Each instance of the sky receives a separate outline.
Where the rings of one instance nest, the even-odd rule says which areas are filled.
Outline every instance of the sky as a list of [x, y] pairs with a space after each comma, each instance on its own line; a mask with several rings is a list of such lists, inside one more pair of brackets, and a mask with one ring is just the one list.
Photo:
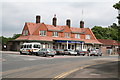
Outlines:
[[[113, 8], [113, 5], [118, 2], [120, 1], [118, 0], [4, 0], [0, 1], [0, 26], [2, 26], [0, 29], [1, 29], [0, 34], [0, 36], [11, 37], [14, 35], [12, 34], [21, 34], [22, 32], [22, 30], [25, 24], [25, 22], [31, 22], [35, 23], [35, 19], [36, 15], [40, 15], [41, 17], [41, 22], [43, 22], [46, 24], [52, 24], [52, 19], [54, 16], [54, 14], [56, 14], [57, 20], [57, 25], [65, 25], [66, 20], [69, 19], [71, 20], [71, 27], [79, 27], [80, 24], [79, 24], [81, 20], [84, 20], [85, 26], [87, 28], [93, 28], [94, 26], [98, 26], [107, 27], [113, 23], [117, 23], [117, 18], [118, 12], [117, 10]], [[82, 13], [83, 11], [83, 15]]]

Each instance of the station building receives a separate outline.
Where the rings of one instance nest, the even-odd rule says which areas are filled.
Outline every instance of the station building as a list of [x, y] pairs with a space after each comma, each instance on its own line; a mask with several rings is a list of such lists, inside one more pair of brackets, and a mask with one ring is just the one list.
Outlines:
[[52, 25], [44, 24], [46, 23], [41, 23], [40, 20], [41, 17], [38, 14], [36, 17], [36, 23], [31, 23], [29, 22], [25, 23], [24, 27], [22, 31], [22, 35], [16, 39], [12, 41], [9, 42], [9, 44], [8, 49], [10, 50], [19, 51], [21, 45], [26, 42], [38, 42], [42, 44], [42, 48], [47, 48], [64, 49], [70, 49], [77, 50], [77, 49], [86, 51], [89, 48], [99, 48], [100, 50], [102, 43], [97, 40], [90, 28], [84, 28], [84, 21], [80, 21], [80, 27], [71, 27], [71, 20], [69, 19], [66, 20], [66, 24], [62, 26], [57, 25], [57, 19], [55, 14], [52, 20]]

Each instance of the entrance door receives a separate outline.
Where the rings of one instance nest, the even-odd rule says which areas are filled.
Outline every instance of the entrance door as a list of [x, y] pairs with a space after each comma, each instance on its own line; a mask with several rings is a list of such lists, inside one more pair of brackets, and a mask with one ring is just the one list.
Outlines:
[[69, 50], [71, 45], [69, 44], [68, 44], [68, 48]]

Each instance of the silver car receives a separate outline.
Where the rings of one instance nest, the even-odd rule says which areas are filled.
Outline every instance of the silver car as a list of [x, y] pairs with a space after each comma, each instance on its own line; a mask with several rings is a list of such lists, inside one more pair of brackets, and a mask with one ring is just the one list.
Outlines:
[[99, 50], [91, 50], [89, 54], [89, 56], [102, 56], [102, 52]]
[[54, 56], [56, 53], [57, 52], [53, 49], [44, 48], [40, 50], [41, 51], [36, 52], [36, 56], [40, 56], [41, 55], [45, 57], [48, 56], [54, 57]]
[[64, 52], [65, 55], [75, 55], [76, 57], [77, 53], [77, 52], [73, 50], [69, 49], [65, 49]]

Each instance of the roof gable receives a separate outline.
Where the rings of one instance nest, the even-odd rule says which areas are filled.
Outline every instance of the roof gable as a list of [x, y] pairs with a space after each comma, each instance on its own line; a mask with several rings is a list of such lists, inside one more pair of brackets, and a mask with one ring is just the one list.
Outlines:
[[38, 27], [36, 23], [25, 23], [25, 25], [23, 31], [26, 27], [28, 30], [30, 35], [34, 34], [33, 33], [37, 28]]

